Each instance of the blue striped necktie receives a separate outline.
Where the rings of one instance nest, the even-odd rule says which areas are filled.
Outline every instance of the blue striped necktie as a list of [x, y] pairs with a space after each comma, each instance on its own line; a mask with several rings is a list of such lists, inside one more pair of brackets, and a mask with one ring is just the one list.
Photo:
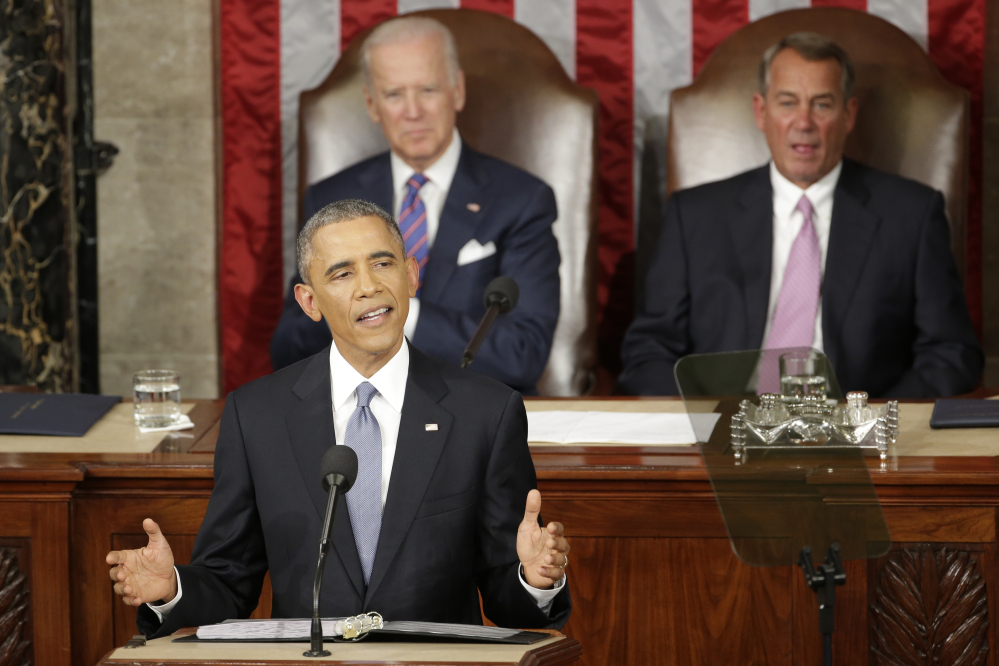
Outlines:
[[399, 217], [399, 226], [403, 236], [407, 256], [416, 258], [419, 266], [419, 283], [422, 287], [425, 266], [427, 262], [429, 253], [426, 217], [426, 210], [423, 202], [419, 195], [419, 190], [428, 180], [424, 174], [416, 173], [407, 182], [407, 190], [402, 205]]
[[378, 392], [372, 384], [363, 381], [356, 389], [357, 405], [347, 425], [344, 444], [356, 451], [358, 462], [358, 473], [354, 484], [345, 497], [355, 541], [362, 567], [365, 584], [369, 582], [378, 542], [382, 515], [381, 493], [382, 473], [382, 442], [379, 425], [369, 406], [371, 400]]

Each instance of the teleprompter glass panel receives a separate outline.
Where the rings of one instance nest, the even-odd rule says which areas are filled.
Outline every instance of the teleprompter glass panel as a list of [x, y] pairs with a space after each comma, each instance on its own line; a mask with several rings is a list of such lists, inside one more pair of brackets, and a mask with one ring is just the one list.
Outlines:
[[844, 416], [841, 393], [828, 359], [815, 349], [795, 348], [684, 356], [676, 363], [675, 374], [735, 554], [751, 566], [795, 565], [804, 546], [821, 558], [832, 544], [839, 544], [842, 560], [874, 558], [888, 551], [891, 539], [868, 469], [864, 448], [847, 442], [835, 427]]

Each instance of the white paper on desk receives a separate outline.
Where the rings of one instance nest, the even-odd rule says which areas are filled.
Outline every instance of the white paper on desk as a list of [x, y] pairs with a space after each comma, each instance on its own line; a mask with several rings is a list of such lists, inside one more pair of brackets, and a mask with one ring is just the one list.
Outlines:
[[[697, 440], [689, 415], [670, 413], [633, 413], [588, 411], [582, 412], [560, 411], [528, 411], [528, 441], [538, 443], [577, 444], [689, 445], [695, 444]], [[695, 414], [698, 425], [698, 435], [710, 434], [720, 415], [716, 414]]]
[[[201, 640], [232, 641], [258, 641], [256, 642], [297, 640], [308, 641], [311, 633], [311, 619], [266, 619], [264, 620], [229, 620], [218, 624], [202, 626], [197, 629], [197, 637]], [[437, 634], [445, 636], [496, 640], [508, 638], [519, 634], [521, 630], [473, 625], [404, 621], [386, 622], [382, 625], [386, 631], [419, 634]], [[331, 639], [335, 636], [342, 636], [345, 628], [344, 624], [345, 618], [322, 619], [324, 639]]]
[[[251, 640], [256, 641], [302, 639], [308, 640], [311, 634], [311, 619], [268, 619], [266, 620], [248, 620], [228, 621], [217, 624], [201, 626], [197, 631], [198, 638], [204, 640], [235, 640], [242, 641]], [[322, 619], [324, 639], [342, 635], [343, 631], [342, 625], [344, 618]]]

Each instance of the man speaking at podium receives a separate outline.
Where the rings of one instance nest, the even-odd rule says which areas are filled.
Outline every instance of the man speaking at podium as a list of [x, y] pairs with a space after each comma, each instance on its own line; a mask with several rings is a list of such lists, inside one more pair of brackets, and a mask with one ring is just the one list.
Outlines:
[[346, 445], [357, 451], [358, 478], [339, 506], [323, 582], [320, 611], [324, 618], [377, 611], [387, 619], [480, 624], [479, 591], [486, 616], [501, 627], [562, 628], [572, 608], [564, 576], [569, 548], [560, 523], [538, 524], [541, 500], [528, 447], [526, 412], [520, 395], [497, 381], [431, 359], [407, 343], [402, 330], [420, 273], [415, 257], [407, 258], [400, 228], [381, 207], [348, 199], [326, 206], [308, 221], [298, 239], [298, 265], [307, 283], [296, 285], [295, 298], [311, 321], [327, 321], [334, 343], [318, 354], [237, 389], [227, 398], [215, 455], [215, 487], [188, 566], [175, 565], [168, 543], [153, 520], [142, 523], [150, 539], [146, 548], [108, 553], [115, 593], [139, 608], [138, 627], [146, 636], [163, 636], [180, 628], [248, 617], [257, 604], [265, 574], [269, 569], [273, 591], [272, 617], [311, 617], [313, 576], [327, 498], [321, 482], [320, 461], [330, 445]]

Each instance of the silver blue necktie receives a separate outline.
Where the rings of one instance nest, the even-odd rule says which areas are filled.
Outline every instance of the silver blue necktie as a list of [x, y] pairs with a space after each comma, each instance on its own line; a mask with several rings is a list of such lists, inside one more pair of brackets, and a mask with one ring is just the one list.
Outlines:
[[377, 390], [367, 381], [356, 387], [357, 405], [347, 425], [344, 444], [356, 451], [358, 462], [358, 475], [346, 498], [351, 524], [363, 572], [365, 584], [369, 583], [379, 537], [382, 514], [381, 494], [382, 470], [382, 442], [379, 425], [369, 405]]

